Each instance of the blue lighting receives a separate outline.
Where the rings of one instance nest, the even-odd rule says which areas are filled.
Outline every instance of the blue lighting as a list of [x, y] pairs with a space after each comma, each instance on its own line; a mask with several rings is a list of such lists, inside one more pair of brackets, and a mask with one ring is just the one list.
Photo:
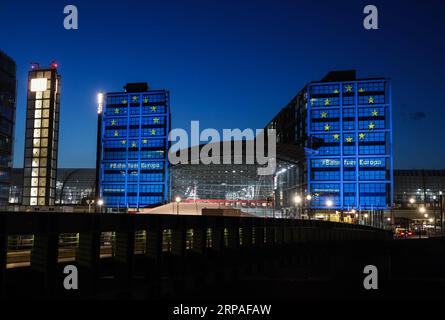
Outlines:
[[137, 93], [111, 93], [106, 96], [105, 107], [102, 117], [100, 181], [100, 197], [104, 199], [104, 205], [109, 208], [123, 208], [138, 209], [157, 206], [166, 203], [169, 197], [168, 135], [170, 128], [170, 117], [169, 94], [166, 90], [159, 90]]
[[311, 203], [313, 209], [326, 209], [328, 200], [333, 202], [332, 209], [343, 210], [354, 209], [365, 210], [383, 210], [391, 207], [393, 196], [393, 181], [391, 99], [391, 88], [390, 81], [386, 79], [377, 80], [361, 80], [344, 82], [322, 83], [313, 83], [307, 86], [308, 98], [308, 136], [323, 140], [322, 144], [315, 154], [310, 155], [307, 161], [308, 175], [308, 188], [313, 196]]

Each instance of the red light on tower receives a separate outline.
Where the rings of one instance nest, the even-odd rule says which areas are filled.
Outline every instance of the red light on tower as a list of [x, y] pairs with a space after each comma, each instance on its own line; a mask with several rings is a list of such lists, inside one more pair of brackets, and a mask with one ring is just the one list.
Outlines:
[[56, 61], [52, 61], [51, 65], [51, 69], [57, 69], [58, 67], [58, 63]]

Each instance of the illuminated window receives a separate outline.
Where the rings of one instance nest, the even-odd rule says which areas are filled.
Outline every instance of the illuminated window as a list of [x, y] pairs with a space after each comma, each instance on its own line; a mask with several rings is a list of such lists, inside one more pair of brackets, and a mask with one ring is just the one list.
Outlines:
[[33, 177], [37, 177], [39, 174], [39, 169], [35, 168], [33, 169], [32, 170], [32, 175]]
[[38, 203], [40, 206], [44, 206], [45, 204], [45, 198], [39, 198]]
[[37, 138], [41, 136], [41, 130], [39, 129], [35, 129], [34, 131], [34, 135], [33, 136]]
[[37, 196], [38, 192], [38, 189], [36, 188], [31, 188], [31, 196], [33, 197]]
[[39, 159], [33, 159], [32, 162], [32, 167], [39, 167]]
[[34, 148], [33, 151], [33, 156], [35, 157], [39, 157], [40, 155], [40, 149], [36, 148]]
[[41, 146], [44, 147], [48, 147], [48, 139], [42, 139], [41, 142]]
[[39, 179], [37, 178], [32, 178], [31, 181], [31, 186], [36, 187], [38, 186]]
[[48, 137], [49, 130], [47, 129], [42, 129], [42, 131], [41, 136], [44, 137]]
[[40, 147], [40, 141], [42, 140], [38, 139], [34, 139], [33, 142], [33, 146], [36, 147]]
[[35, 206], [39, 203], [37, 203], [37, 198], [31, 198], [30, 203], [30, 205]]
[[45, 188], [39, 188], [39, 197], [45, 197], [46, 192]]
[[37, 100], [35, 104], [35, 108], [37, 109], [41, 109], [42, 107], [42, 101], [41, 100]]

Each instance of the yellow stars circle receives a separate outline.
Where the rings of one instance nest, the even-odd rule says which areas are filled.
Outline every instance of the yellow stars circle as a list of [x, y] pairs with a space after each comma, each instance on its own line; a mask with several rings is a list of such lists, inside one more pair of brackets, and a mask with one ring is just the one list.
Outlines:
[[374, 104], [374, 97], [369, 97], [368, 102], [370, 104]]
[[336, 89], [332, 92], [335, 94], [339, 94], [339, 90], [337, 89]]
[[123, 140], [121, 141], [122, 145], [126, 145], [127, 141], [126, 143], [126, 140]]
[[148, 98], [144, 98], [143, 101], [144, 103], [148, 103], [149, 101], [149, 99]]
[[133, 102], [137, 102], [139, 98], [137, 96], [133, 96], [132, 98]]
[[131, 145], [132, 148], [137, 148], [137, 142], [135, 141], [133, 141]]
[[141, 142], [144, 144], [148, 144], [148, 140], [146, 139], [145, 139]]
[[361, 93], [365, 92], [366, 91], [362, 88], [360, 88], [359, 91]]
[[154, 129], [151, 130], [151, 135], [156, 135], [156, 130]]
[[324, 103], [326, 107], [327, 106], [330, 106], [331, 104], [331, 100], [329, 99], [325, 99]]
[[116, 120], [112, 120], [111, 122], [111, 126], [115, 126], [117, 124]]
[[127, 104], [128, 102], [125, 98], [123, 101], [122, 99], [122, 104]]
[[114, 137], [118, 137], [119, 136], [119, 132], [117, 131], [114, 132]]
[[333, 135], [334, 140], [338, 141], [340, 137], [340, 135], [338, 134], [334, 134], [336, 135]]
[[154, 118], [153, 121], [154, 124], [159, 124], [160, 123], [160, 119], [158, 118]]
[[321, 114], [321, 118], [327, 118], [328, 114], [327, 112], [322, 112]]
[[352, 143], [353, 142], [353, 138], [351, 137], [347, 137], [346, 140], [347, 143]]
[[329, 124], [326, 124], [324, 127], [325, 131], [329, 131], [331, 128]]
[[371, 122], [368, 126], [369, 129], [371, 130], [375, 129], [375, 124]]
[[377, 110], [375, 108], [372, 113], [373, 118], [374, 117], [377, 117], [379, 114]]
[[120, 113], [120, 109], [118, 108], [117, 107], [114, 111], [115, 114], [119, 114]]
[[346, 92], [352, 92], [352, 86], [350, 85], [348, 85], [344, 88], [346, 88]]
[[152, 112], [156, 112], [157, 111], [157, 107], [156, 106], [152, 106], [151, 109]]
[[360, 133], [359, 135], [359, 139], [362, 140], [364, 140], [366, 136], [364, 133]]

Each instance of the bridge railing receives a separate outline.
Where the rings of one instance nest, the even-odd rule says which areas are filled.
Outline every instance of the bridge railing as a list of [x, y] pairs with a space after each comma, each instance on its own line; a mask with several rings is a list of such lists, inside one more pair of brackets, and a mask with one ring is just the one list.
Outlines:
[[[45, 273], [47, 279], [57, 272], [58, 264], [64, 261], [72, 261], [88, 272], [93, 280], [95, 278], [101, 258], [109, 257], [122, 266], [132, 265], [136, 255], [143, 255], [154, 265], [158, 264], [166, 253], [182, 258], [188, 252], [204, 255], [216, 252], [246, 252], [264, 248], [278, 248], [301, 243], [342, 240], [347, 241], [370, 240], [384, 240], [392, 238], [392, 234], [387, 231], [366, 226], [310, 220], [269, 219], [252, 217], [228, 217], [206, 216], [105, 214], [51, 213], [0, 213], [0, 285], [3, 280], [8, 261], [8, 243], [11, 252], [11, 239], [18, 236], [25, 235], [32, 238], [32, 245], [27, 244], [30, 251], [30, 266], [33, 271]], [[129, 276], [131, 268], [119, 268]]]

